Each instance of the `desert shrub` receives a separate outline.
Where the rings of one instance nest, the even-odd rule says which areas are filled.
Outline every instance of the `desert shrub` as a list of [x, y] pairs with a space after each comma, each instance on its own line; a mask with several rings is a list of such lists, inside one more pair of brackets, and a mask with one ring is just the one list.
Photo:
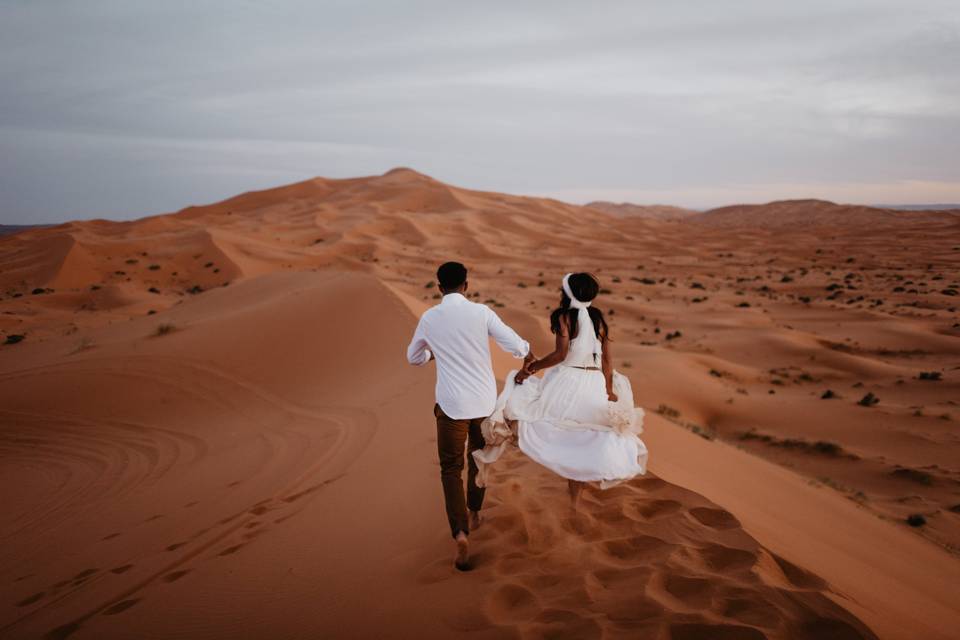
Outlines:
[[148, 266], [148, 269], [154, 271], [158, 270], [162, 267], [158, 264], [152, 264]]
[[858, 403], [860, 406], [871, 407], [879, 403], [879, 398], [875, 396], [872, 392], [869, 392], [859, 400]]
[[835, 456], [841, 453], [842, 449], [838, 444], [826, 441], [816, 441], [813, 445], [813, 449], [818, 452], [827, 455]]
[[668, 405], [664, 404], [660, 404], [656, 409], [656, 413], [669, 418], [676, 418], [680, 416], [680, 411]]
[[918, 376], [918, 380], [933, 381], [939, 381], [943, 378], [941, 372], [933, 371], [929, 372], [920, 372]]
[[912, 527], [920, 527], [926, 524], [926, 520], [924, 516], [920, 514], [910, 514], [906, 519], [907, 524]]
[[26, 336], [19, 334], [9, 334], [6, 338], [4, 344], [15, 344], [20, 342], [24, 340]]
[[171, 333], [176, 330], [175, 325], [168, 323], [165, 323], [158, 325], [155, 334], [157, 336], [162, 336], [167, 335]]
[[825, 390], [821, 396], [821, 399], [832, 399], [836, 397], [836, 395], [832, 390], [828, 389], [826, 390]]
[[918, 483], [923, 485], [930, 486], [934, 484], [934, 477], [930, 474], [921, 470], [909, 468], [899, 468], [891, 472], [891, 475], [897, 478], [903, 479]]

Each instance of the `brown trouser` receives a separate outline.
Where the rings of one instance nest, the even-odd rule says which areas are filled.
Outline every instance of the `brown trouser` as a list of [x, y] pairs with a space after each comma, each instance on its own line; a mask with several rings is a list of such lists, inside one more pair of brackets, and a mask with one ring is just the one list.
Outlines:
[[[437, 424], [437, 441], [446, 511], [452, 534], [455, 538], [459, 532], [469, 533], [467, 508], [475, 512], [481, 509], [485, 491], [476, 485], [477, 466], [471, 452], [486, 446], [481, 431], [482, 418], [462, 419], [454, 419], [447, 416], [437, 403], [434, 408]], [[466, 500], [462, 480], [462, 473], [464, 465], [464, 444], [468, 444], [467, 449], [468, 470]]]

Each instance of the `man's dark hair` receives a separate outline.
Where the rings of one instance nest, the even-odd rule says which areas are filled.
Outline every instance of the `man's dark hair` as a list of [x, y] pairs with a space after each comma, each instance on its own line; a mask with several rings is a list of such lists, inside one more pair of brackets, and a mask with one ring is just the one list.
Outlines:
[[437, 271], [437, 278], [441, 289], [445, 291], [451, 291], [457, 289], [466, 282], [467, 276], [467, 269], [463, 264], [456, 262], [446, 262], [439, 267]]

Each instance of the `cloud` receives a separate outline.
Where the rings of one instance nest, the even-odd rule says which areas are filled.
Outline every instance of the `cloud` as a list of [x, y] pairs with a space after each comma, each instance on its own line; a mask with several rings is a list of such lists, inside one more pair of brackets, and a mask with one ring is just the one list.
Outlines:
[[0, 4], [0, 222], [37, 222], [89, 216], [133, 217], [317, 175], [340, 176], [377, 173], [404, 164], [465, 186], [527, 193], [660, 194], [678, 203], [723, 204], [726, 198], [827, 197], [832, 184], [848, 184], [860, 202], [890, 201], [891, 189], [912, 200], [931, 201], [950, 191], [934, 185], [960, 184], [960, 71], [960, 4], [938, 0], [917, 0], [906, 12], [901, 2], [816, 1], [792, 5], [762, 1], [706, 2], [490, 3], [408, 2], [169, 2], [148, 4], [109, 0], [51, 4], [21, 0]]

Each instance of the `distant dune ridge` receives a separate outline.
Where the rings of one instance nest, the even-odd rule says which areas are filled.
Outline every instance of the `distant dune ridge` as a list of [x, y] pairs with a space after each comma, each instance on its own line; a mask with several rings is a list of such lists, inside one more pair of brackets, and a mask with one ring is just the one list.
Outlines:
[[952, 223], [960, 220], [960, 210], [921, 210], [910, 212], [898, 209], [884, 209], [860, 205], [844, 205], [822, 200], [779, 200], [761, 205], [735, 205], [711, 209], [697, 216], [687, 219], [692, 222], [719, 227], [783, 228], [844, 226], [857, 227], [877, 225], [888, 226], [923, 223]]
[[632, 216], [662, 220], [674, 220], [687, 218], [697, 215], [697, 211], [669, 205], [640, 205], [628, 203], [617, 203], [602, 201], [587, 202], [586, 207], [594, 209], [617, 216], [625, 217]]
[[0, 224], [0, 236], [7, 235], [31, 229], [43, 227], [52, 225], [4, 225]]
[[[960, 544], [960, 404], [960, 216], [956, 211], [906, 212], [809, 200], [726, 207], [701, 213], [630, 205], [586, 205], [459, 188], [402, 167], [382, 175], [348, 179], [317, 178], [130, 222], [91, 220], [20, 231], [0, 238], [0, 531], [0, 637], [92, 638], [363, 637], [527, 637], [708, 639], [953, 638], [960, 622], [956, 593]], [[432, 367], [409, 368], [402, 354], [420, 313], [437, 301], [434, 268], [448, 258], [468, 264], [472, 298], [493, 307], [543, 354], [552, 346], [547, 320], [566, 270], [591, 270], [602, 282], [601, 306], [611, 323], [613, 359], [646, 411], [651, 474], [608, 491], [587, 491], [580, 513], [567, 512], [564, 482], [516, 453], [503, 462], [488, 490], [485, 525], [473, 534], [476, 568], [466, 575], [454, 571], [437, 475]], [[498, 377], [517, 363], [494, 349]]]

